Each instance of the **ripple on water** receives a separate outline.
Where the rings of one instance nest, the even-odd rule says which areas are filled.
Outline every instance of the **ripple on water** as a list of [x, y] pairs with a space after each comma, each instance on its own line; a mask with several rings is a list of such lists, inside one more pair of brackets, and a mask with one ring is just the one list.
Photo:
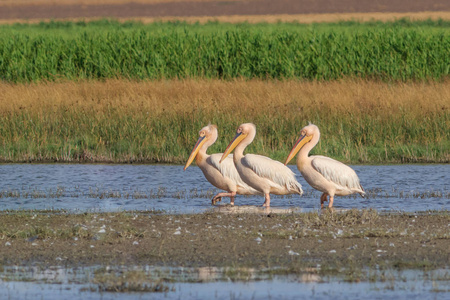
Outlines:
[[[283, 276], [271, 276], [253, 269], [243, 268], [227, 272], [227, 270], [213, 267], [197, 268], [164, 268], [148, 266], [119, 267], [94, 267], [74, 268], [52, 267], [43, 268], [37, 267], [5, 267], [0, 274], [0, 298], [11, 299], [134, 299], [138, 296], [151, 295], [151, 299], [296, 299], [300, 298], [329, 299], [330, 294], [335, 299], [371, 299], [375, 298], [392, 299], [424, 299], [442, 296], [448, 292], [448, 270], [423, 271], [412, 270], [402, 271], [381, 271], [367, 270], [370, 280], [356, 283], [343, 280], [339, 277], [318, 275], [316, 270], [309, 270], [302, 274]], [[114, 284], [114, 278], [118, 278], [121, 284], [137, 278], [148, 285], [164, 278], [170, 283], [164, 283], [168, 288], [165, 292], [153, 293], [120, 292], [114, 293], [101, 291], [104, 284]]]
[[[0, 204], [3, 209], [59, 209], [83, 211], [95, 210], [104, 211], [131, 210], [162, 210], [176, 212], [201, 212], [210, 208], [210, 200], [217, 190], [207, 182], [199, 168], [194, 166], [183, 172], [183, 166], [165, 165], [108, 165], [86, 164], [0, 164]], [[334, 205], [338, 208], [373, 208], [379, 210], [419, 211], [448, 209], [450, 202], [450, 165], [427, 165], [352, 166], [358, 174], [365, 189], [369, 196], [365, 199], [358, 196], [336, 197]], [[312, 189], [302, 178], [295, 166], [289, 166], [296, 174], [305, 191], [304, 195], [273, 196], [272, 206], [283, 209], [297, 208], [305, 211], [319, 209], [319, 192]], [[254, 205], [259, 206], [264, 202], [261, 196], [237, 196], [236, 205]], [[224, 198], [221, 203], [228, 203], [228, 199]]]

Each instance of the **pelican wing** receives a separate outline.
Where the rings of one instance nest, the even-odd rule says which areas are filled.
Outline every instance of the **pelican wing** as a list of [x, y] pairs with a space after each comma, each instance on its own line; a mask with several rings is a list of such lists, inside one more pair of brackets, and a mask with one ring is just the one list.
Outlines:
[[268, 179], [276, 186], [277, 185], [288, 189], [289, 190], [294, 190], [301, 194], [303, 193], [302, 187], [300, 183], [296, 180], [295, 175], [290, 169], [280, 162], [276, 161], [264, 156], [253, 154], [246, 154], [242, 160], [242, 163], [247, 167], [251, 169], [260, 177]]
[[358, 177], [354, 170], [348, 166], [340, 162], [325, 156], [312, 156], [314, 157], [311, 162], [314, 169], [322, 175], [328, 180], [339, 186], [340, 189], [344, 189], [357, 190], [360, 192], [365, 193], [361, 185]]
[[253, 193], [259, 193], [251, 187], [246, 184], [241, 178], [234, 164], [233, 159], [233, 155], [231, 154], [224, 160], [220, 164], [220, 160], [222, 156], [222, 153], [218, 153], [212, 154], [209, 158], [212, 165], [225, 177], [230, 179], [238, 185], [242, 187], [247, 189]]

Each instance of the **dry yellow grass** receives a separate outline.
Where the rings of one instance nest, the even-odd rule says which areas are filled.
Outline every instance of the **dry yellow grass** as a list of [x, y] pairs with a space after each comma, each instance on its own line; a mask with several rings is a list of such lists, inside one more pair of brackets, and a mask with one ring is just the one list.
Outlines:
[[305, 82], [293, 80], [285, 81], [237, 80], [232, 81], [210, 80], [137, 81], [115, 80], [109, 80], [102, 82], [94, 81], [69, 82], [14, 85], [0, 82], [0, 110], [4, 113], [16, 111], [42, 112], [58, 107], [79, 109], [92, 108], [98, 110], [104, 110], [111, 106], [120, 107], [124, 110], [148, 110], [156, 114], [165, 113], [183, 114], [194, 112], [199, 109], [214, 114], [233, 111], [238, 114], [253, 117], [260, 114], [283, 113], [293, 114], [295, 110], [312, 112], [327, 111], [334, 114], [361, 113], [389, 115], [400, 114], [406, 110], [417, 115], [425, 115], [450, 110], [450, 82], [438, 83], [398, 83], [394, 84], [360, 80], [350, 80], [326, 82]]
[[348, 80], [329, 82], [320, 82], [243, 80], [225, 81], [218, 80], [146, 81], [107, 80], [103, 82], [95, 81], [67, 82], [18, 85], [0, 83], [0, 161], [86, 161], [109, 162], [162, 162], [181, 163], [185, 161], [191, 148], [197, 137], [198, 130], [209, 122], [218, 124], [220, 131], [219, 141], [210, 149], [211, 153], [223, 151], [239, 123], [254, 122], [258, 129], [257, 138], [250, 147], [249, 152], [267, 155], [279, 160], [284, 160], [297, 137], [300, 129], [310, 121], [321, 127], [322, 139], [314, 152], [352, 163], [423, 162], [450, 162], [449, 142], [450, 114], [450, 82], [436, 83], [400, 83], [396, 84], [359, 80]]
[[[182, 17], [180, 17], [130, 18], [114, 18], [121, 22], [132, 21], [137, 21], [146, 24], [157, 22], [182, 21], [189, 23], [198, 23], [202, 24], [213, 21], [229, 23], [240, 23], [247, 22], [252, 24], [259, 23], [294, 22], [303, 24], [320, 23], [330, 23], [344, 21], [357, 21], [361, 22], [376, 21], [388, 22], [406, 18], [412, 21], [429, 20], [450, 20], [450, 12], [420, 12], [414, 13], [341, 13], [319, 14], [297, 14], [289, 15], [285, 14], [277, 15], [241, 15], [219, 16]], [[59, 21], [92, 21], [101, 19], [103, 18], [71, 18], [57, 19], [12, 19], [0, 20], [0, 24], [28, 23], [31, 24], [42, 22]]]

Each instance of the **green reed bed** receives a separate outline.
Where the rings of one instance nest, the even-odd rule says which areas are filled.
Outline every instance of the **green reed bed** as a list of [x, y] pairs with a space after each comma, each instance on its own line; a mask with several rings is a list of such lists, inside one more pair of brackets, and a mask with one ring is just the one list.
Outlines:
[[210, 122], [219, 126], [219, 139], [209, 152], [223, 152], [240, 123], [253, 121], [257, 126], [257, 137], [247, 150], [284, 161], [302, 128], [310, 121], [318, 125], [322, 133], [321, 141], [313, 152], [354, 163], [419, 162], [450, 162], [450, 117], [448, 79], [450, 68], [450, 21], [410, 21], [358, 23], [354, 22], [305, 25], [290, 23], [268, 24], [235, 24], [209, 23], [205, 24], [167, 23], [141, 24], [103, 20], [94, 22], [55, 22], [31, 24], [0, 25], [0, 161], [129, 162], [153, 162], [184, 163], [197, 138], [198, 130]]
[[184, 163], [197, 139], [199, 129], [213, 120], [219, 125], [220, 136], [216, 144], [210, 148], [209, 153], [223, 152], [233, 137], [239, 120], [251, 121], [257, 124], [257, 138], [248, 148], [248, 152], [266, 155], [284, 162], [297, 137], [301, 127], [307, 124], [306, 120], [312, 118], [322, 131], [322, 139], [312, 153], [330, 156], [346, 162], [359, 163], [450, 162], [450, 147], [448, 126], [450, 119], [448, 112], [437, 114], [430, 120], [407, 114], [400, 118], [392, 115], [382, 119], [375, 116], [326, 116], [319, 111], [314, 115], [283, 115], [275, 113], [271, 115], [260, 115], [249, 118], [237, 118], [231, 114], [221, 115], [208, 115], [197, 112], [193, 115], [156, 115], [149, 117], [146, 112], [124, 112], [113, 109], [102, 115], [95, 112], [59, 112], [43, 116], [26, 113], [17, 113], [0, 118], [0, 160], [11, 162], [59, 161], [66, 162], [147, 162]]
[[347, 77], [389, 80], [408, 80], [441, 79], [447, 77], [450, 71], [450, 44], [449, 23], [444, 21], [377, 23], [364, 24], [348, 22], [322, 25], [276, 24], [210, 24], [161, 23], [146, 25], [135, 23], [117, 23], [110, 20], [88, 23], [57, 23], [30, 25], [2, 25], [0, 36], [0, 79], [9, 82], [24, 82], [45, 80], [91, 78], [89, 79], [116, 78], [147, 79], [196, 78], [230, 79], [238, 77], [249, 78], [289, 78], [329, 80]]

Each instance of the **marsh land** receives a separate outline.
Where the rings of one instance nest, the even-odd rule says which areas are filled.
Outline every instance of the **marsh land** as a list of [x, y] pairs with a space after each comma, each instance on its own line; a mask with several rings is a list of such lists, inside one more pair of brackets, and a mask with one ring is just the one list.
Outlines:
[[345, 273], [357, 280], [365, 280], [362, 270], [365, 266], [389, 269], [416, 268], [436, 269], [446, 266], [449, 260], [448, 245], [448, 230], [449, 216], [448, 211], [429, 213], [380, 214], [372, 210], [350, 210], [343, 212], [316, 212], [297, 214], [251, 214], [239, 212], [231, 214], [213, 213], [182, 215], [164, 215], [142, 212], [67, 214], [63, 212], [2, 212], [1, 217], [2, 265], [62, 265], [68, 267], [91, 265], [141, 265], [199, 267], [209, 266], [224, 267], [250, 267], [262, 269], [274, 267], [273, 272], [292, 273], [303, 272], [320, 264], [319, 272]]
[[[346, 0], [344, 5], [335, 5], [335, 1], [213, 1], [155, 0], [147, 1], [101, 0], [95, 1], [5, 0], [0, 2], [0, 162], [119, 163], [184, 163], [198, 136], [198, 130], [210, 122], [219, 126], [219, 139], [209, 152], [222, 152], [240, 123], [253, 121], [258, 127], [257, 137], [248, 150], [283, 161], [304, 125], [311, 121], [320, 127], [323, 137], [314, 152], [351, 164], [417, 163], [450, 163], [450, 55], [450, 7], [448, 1], [366, 1]], [[155, 183], [164, 177], [156, 171], [134, 180], [135, 168], [128, 179], [116, 170], [89, 171], [80, 176], [64, 176], [45, 166], [31, 181], [32, 174], [13, 165], [5, 167], [7, 179], [1, 189], [2, 204], [28, 208], [0, 211], [0, 263], [4, 292], [19, 291], [4, 283], [32, 279], [13, 276], [17, 268], [37, 270], [95, 268], [84, 280], [99, 286], [94, 292], [169, 291], [167, 283], [177, 279], [163, 275], [151, 276], [149, 289], [147, 274], [131, 270], [135, 265], [156, 268], [201, 268], [222, 270], [231, 281], [249, 280], [254, 272], [270, 276], [307, 274], [319, 282], [323, 276], [335, 276], [346, 282], [367, 282], [386, 281], [389, 270], [444, 270], [432, 280], [448, 283], [449, 251], [448, 172], [428, 180], [421, 172], [411, 171], [417, 178], [399, 175], [399, 181], [381, 177], [379, 172], [364, 174], [366, 182], [374, 181], [363, 208], [281, 213], [262, 211], [252, 206], [254, 213], [245, 212], [246, 205], [231, 208], [227, 206], [190, 214], [154, 210], [94, 211], [53, 210], [50, 204], [68, 201], [73, 205], [107, 199], [100, 205], [120, 206], [137, 200], [142, 206], [171, 197], [172, 204], [190, 200], [209, 201], [211, 190], [201, 195], [186, 178], [183, 182], [192, 189], [168, 191]], [[440, 207], [431, 211], [401, 211], [412, 197], [422, 207], [429, 202]], [[88, 186], [85, 174], [101, 177], [106, 186]], [[114, 272], [118, 266], [130, 267], [131, 272]], [[425, 293], [449, 292], [434, 286]], [[423, 183], [419, 191], [412, 187], [416, 179]], [[370, 209], [376, 200], [384, 210]], [[131, 178], [132, 182], [118, 191], [118, 186]]]

